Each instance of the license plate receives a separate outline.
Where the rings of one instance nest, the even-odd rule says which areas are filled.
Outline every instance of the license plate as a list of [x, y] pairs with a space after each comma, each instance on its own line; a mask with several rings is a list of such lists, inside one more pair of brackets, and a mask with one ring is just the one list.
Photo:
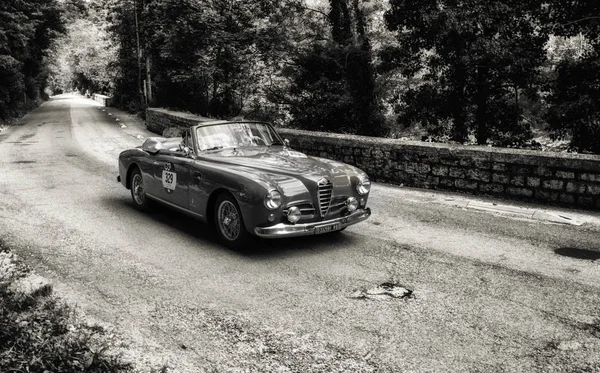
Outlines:
[[340, 229], [340, 224], [338, 223], [333, 223], [335, 224], [324, 225], [315, 227], [314, 232], [316, 234], [320, 234], [335, 231]]

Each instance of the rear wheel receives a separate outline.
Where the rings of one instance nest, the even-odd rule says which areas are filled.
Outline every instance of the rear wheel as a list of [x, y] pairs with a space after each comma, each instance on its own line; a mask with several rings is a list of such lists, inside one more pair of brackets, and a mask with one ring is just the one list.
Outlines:
[[240, 208], [234, 198], [230, 194], [224, 193], [219, 195], [215, 203], [214, 222], [217, 232], [225, 245], [235, 249], [245, 249], [250, 243], [251, 236], [246, 230]]
[[145, 191], [145, 184], [140, 170], [136, 167], [130, 174], [130, 179], [131, 193], [132, 199], [136, 208], [141, 211], [147, 211], [150, 207], [151, 202], [148, 198]]

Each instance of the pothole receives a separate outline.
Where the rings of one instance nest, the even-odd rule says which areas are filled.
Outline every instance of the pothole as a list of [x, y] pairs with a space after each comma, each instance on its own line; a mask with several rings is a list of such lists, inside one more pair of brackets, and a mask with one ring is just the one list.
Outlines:
[[389, 282], [385, 282], [373, 288], [367, 290], [361, 289], [354, 291], [349, 298], [358, 299], [388, 300], [391, 299], [409, 299], [414, 298], [413, 290], [407, 288], [395, 283]]
[[592, 261], [600, 259], [600, 251], [597, 251], [585, 249], [572, 248], [568, 247], [560, 248], [553, 251], [557, 254], [562, 256], [585, 260], [590, 260]]

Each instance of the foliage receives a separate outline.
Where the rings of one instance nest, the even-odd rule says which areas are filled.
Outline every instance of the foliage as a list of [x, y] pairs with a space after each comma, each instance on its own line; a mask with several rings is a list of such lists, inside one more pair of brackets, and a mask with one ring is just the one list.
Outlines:
[[307, 129], [353, 133], [372, 136], [385, 134], [384, 122], [376, 93], [375, 74], [372, 64], [372, 53], [370, 41], [366, 31], [366, 18], [358, 0], [331, 0], [327, 18], [330, 31], [330, 39], [324, 42], [318, 41], [294, 58], [294, 69], [290, 75], [292, 82], [290, 89], [293, 103], [291, 110], [293, 117], [292, 125]]
[[551, 13], [550, 24], [552, 30], [556, 35], [581, 39], [581, 46], [576, 54], [571, 54], [558, 62], [555, 73], [555, 78], [548, 84], [550, 93], [547, 99], [549, 106], [547, 117], [548, 125], [556, 138], [571, 137], [571, 148], [578, 151], [600, 153], [600, 93], [600, 4], [594, 0], [572, 1], [564, 1], [552, 0], [550, 4]]
[[213, 117], [229, 117], [243, 114], [249, 110], [256, 113], [257, 93], [278, 67], [273, 58], [279, 55], [275, 43], [281, 40], [279, 30], [285, 22], [286, 15], [293, 14], [296, 4], [295, 0], [257, 2], [249, 0], [236, 1], [220, 0], [205, 2], [194, 0], [137, 0], [125, 1], [113, 0], [106, 3], [107, 17], [111, 34], [118, 45], [117, 72], [117, 101], [123, 104], [137, 101], [141, 107], [146, 104], [170, 107]]
[[47, 74], [44, 58], [52, 41], [59, 33], [65, 31], [59, 3], [55, 0], [31, 0], [29, 1], [0, 1], [0, 82], [0, 119], [7, 119], [17, 115], [27, 105], [27, 101], [35, 101], [44, 96]]
[[27, 270], [23, 263], [16, 261], [14, 256], [0, 243], [0, 259], [11, 258], [10, 263], [18, 267], [19, 271], [6, 274], [1, 272], [7, 268], [0, 268], [0, 319], [0, 372], [29, 372], [33, 373], [54, 372], [131, 372], [133, 367], [122, 362], [119, 358], [106, 353], [106, 347], [102, 347], [103, 331], [100, 327], [92, 327], [75, 323], [75, 315], [69, 307], [59, 302], [52, 294], [51, 285], [46, 285], [27, 295], [13, 292], [9, 285], [18, 277], [24, 275]]
[[504, 143], [519, 139], [527, 130], [527, 124], [522, 121], [522, 110], [519, 106], [519, 96], [523, 94], [534, 97], [538, 74], [538, 68], [545, 58], [544, 45], [548, 36], [542, 30], [544, 7], [543, 1], [495, 0], [473, 0], [467, 1], [447, 0], [437, 1], [391, 0], [391, 8], [385, 15], [387, 27], [397, 33], [398, 46], [391, 46], [382, 52], [382, 69], [399, 69], [404, 76], [421, 78], [420, 84], [412, 86], [400, 94], [400, 100], [406, 100], [400, 109], [410, 104], [411, 109], [399, 113], [399, 121], [404, 122], [424, 121], [435, 130], [449, 122], [453, 140], [464, 142], [472, 130], [475, 134], [478, 144], [485, 144], [490, 139]]
[[600, 99], [600, 56], [593, 51], [583, 58], [578, 60], [565, 60], [558, 66], [556, 79], [552, 84], [552, 94], [547, 98], [550, 105], [547, 118], [549, 126], [556, 138], [564, 138], [571, 135], [571, 148], [581, 152], [586, 151], [600, 154]]
[[115, 49], [103, 28], [86, 17], [73, 20], [67, 27], [67, 33], [54, 44], [54, 57], [49, 61], [50, 69], [50, 88], [52, 92], [77, 89], [82, 92], [87, 91], [109, 94], [114, 76], [110, 67], [115, 61]]

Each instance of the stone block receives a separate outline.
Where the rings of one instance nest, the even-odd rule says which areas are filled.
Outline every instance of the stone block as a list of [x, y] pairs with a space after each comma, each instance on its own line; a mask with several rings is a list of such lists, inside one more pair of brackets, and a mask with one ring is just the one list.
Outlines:
[[539, 166], [534, 170], [535, 175], [548, 177], [551, 176], [552, 176], [552, 171], [550, 168], [543, 166]]
[[419, 163], [415, 162], [405, 162], [404, 165], [404, 170], [408, 173], [414, 174], [418, 174], [419, 172]]
[[535, 188], [539, 187], [541, 184], [541, 179], [538, 177], [527, 177], [527, 186]]
[[600, 174], [584, 173], [583, 172], [580, 176], [580, 179], [584, 181], [593, 181], [600, 182]]
[[567, 182], [566, 187], [566, 191], [569, 193], [584, 194], [586, 190], [586, 185], [585, 183], [575, 182], [569, 181], [571, 182]]
[[531, 174], [531, 168], [527, 166], [519, 165], [511, 165], [510, 169], [512, 174], [527, 175]]
[[454, 185], [454, 179], [450, 178], [442, 177], [439, 180], [439, 186], [444, 187], [453, 187]]
[[482, 183], [481, 183], [479, 187], [479, 190], [483, 193], [490, 193], [499, 194], [504, 192], [504, 187], [502, 184]]
[[497, 173], [493, 173], [492, 176], [492, 180], [494, 183], [507, 184], [508, 184], [510, 180], [510, 176], [506, 174]]
[[575, 196], [570, 194], [562, 193], [559, 197], [559, 201], [565, 203], [570, 204], [574, 204], [575, 202]]
[[461, 189], [474, 190], [478, 188], [478, 184], [477, 181], [472, 181], [461, 179], [456, 179], [454, 184], [456, 188]]
[[556, 176], [557, 178], [568, 179], [575, 179], [575, 173], [570, 171], [556, 171], [555, 177]]
[[440, 176], [448, 176], [449, 172], [449, 168], [448, 166], [440, 165], [433, 165], [431, 169], [433, 175]]
[[600, 195], [600, 184], [589, 184], [587, 187], [587, 194], [594, 195], [594, 196], [599, 195]]
[[546, 201], [552, 201], [554, 202], [558, 200], [559, 194], [558, 192], [547, 191], [538, 189], [539, 190], [536, 190], [534, 194], [536, 199], [538, 199]]
[[342, 154], [347, 155], [352, 155], [354, 153], [354, 149], [350, 147], [342, 147]]
[[591, 207], [594, 205], [594, 201], [592, 197], [582, 196], [578, 196], [577, 199], [577, 204], [582, 206]]
[[492, 170], [497, 171], [505, 171], [507, 170], [507, 166], [505, 163], [501, 163], [495, 162], [493, 163], [492, 164]]
[[510, 184], [515, 186], [519, 186], [520, 187], [525, 186], [525, 182], [526, 178], [524, 175], [515, 175], [514, 177], [513, 175], [510, 181]]
[[452, 166], [449, 170], [449, 176], [453, 177], [454, 178], [464, 178], [465, 176], [465, 170], [461, 168], [453, 167]]
[[370, 148], [363, 148], [362, 151], [362, 155], [365, 157], [370, 157], [372, 153], [372, 149]]
[[519, 187], [514, 187], [510, 186], [506, 188], [506, 192], [511, 195], [516, 196], [529, 197], [533, 196], [534, 192], [530, 189]]
[[444, 165], [451, 166], [458, 166], [460, 162], [459, 159], [453, 158], [440, 158], [440, 163]]
[[466, 177], [471, 180], [476, 180], [485, 182], [489, 182], [491, 179], [491, 173], [488, 171], [477, 169], [467, 169], [466, 172]]
[[553, 179], [551, 180], [545, 180], [542, 185], [543, 185], [543, 188], [553, 190], [562, 190], [564, 186], [564, 181], [560, 180]]

